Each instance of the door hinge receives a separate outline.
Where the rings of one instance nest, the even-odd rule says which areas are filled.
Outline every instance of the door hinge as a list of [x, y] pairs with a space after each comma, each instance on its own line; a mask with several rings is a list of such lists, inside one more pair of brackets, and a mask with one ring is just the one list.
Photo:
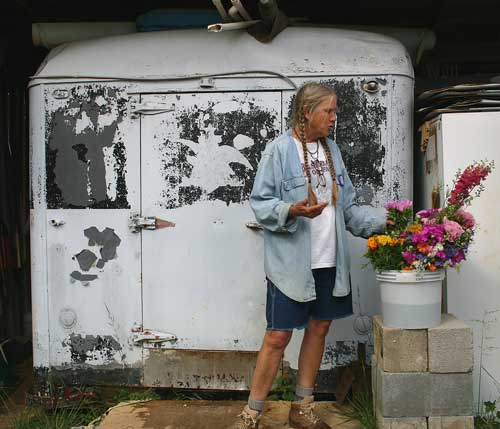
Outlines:
[[146, 348], [157, 348], [162, 347], [163, 343], [168, 342], [173, 342], [177, 341], [177, 336], [173, 334], [149, 329], [145, 329], [141, 326], [137, 326], [131, 329], [133, 333], [132, 338], [134, 345], [138, 346], [142, 346]]
[[165, 220], [154, 217], [155, 216], [144, 217], [137, 213], [131, 213], [129, 220], [129, 227], [133, 233], [137, 233], [144, 229], [152, 230], [170, 227], [175, 227], [175, 223]]
[[140, 115], [156, 115], [169, 112], [175, 111], [175, 104], [171, 104], [156, 102], [145, 102], [141, 103], [134, 100], [131, 100], [129, 104], [129, 112], [132, 117], [137, 117]]

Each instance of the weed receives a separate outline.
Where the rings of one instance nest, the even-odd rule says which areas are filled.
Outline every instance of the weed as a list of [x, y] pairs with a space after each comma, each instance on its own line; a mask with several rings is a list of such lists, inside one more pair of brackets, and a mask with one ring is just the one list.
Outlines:
[[48, 412], [40, 408], [27, 408], [20, 414], [12, 419], [11, 424], [11, 429], [71, 429], [72, 427], [86, 425], [100, 414], [100, 410], [94, 409], [82, 409], [78, 407], [74, 408], [68, 408], [56, 410], [53, 412]]
[[274, 382], [274, 389], [270, 393], [267, 399], [270, 400], [279, 400], [292, 401], [294, 398], [294, 387], [289, 377], [285, 375], [279, 375]]
[[475, 418], [475, 427], [479, 429], [500, 429], [500, 410], [497, 409], [497, 401], [484, 401], [480, 415]]

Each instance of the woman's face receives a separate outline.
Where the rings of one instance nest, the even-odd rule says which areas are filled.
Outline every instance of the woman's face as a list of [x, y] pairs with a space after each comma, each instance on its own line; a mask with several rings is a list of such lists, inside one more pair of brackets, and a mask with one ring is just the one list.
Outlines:
[[334, 96], [325, 97], [321, 103], [311, 112], [303, 112], [306, 119], [306, 134], [309, 141], [313, 141], [319, 138], [328, 136], [334, 127], [337, 115], [337, 97], [333, 95]]

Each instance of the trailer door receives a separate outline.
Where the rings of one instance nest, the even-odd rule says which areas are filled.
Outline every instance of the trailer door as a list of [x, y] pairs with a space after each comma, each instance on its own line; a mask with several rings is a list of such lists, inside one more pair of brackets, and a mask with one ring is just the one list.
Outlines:
[[262, 151], [281, 131], [281, 92], [240, 92], [155, 94], [142, 95], [140, 101], [141, 125], [141, 217], [137, 223], [142, 225], [143, 335], [152, 334], [144, 342], [144, 385], [222, 389], [247, 389], [254, 363], [265, 329], [265, 276], [263, 270], [263, 237], [249, 205], [249, 197]]

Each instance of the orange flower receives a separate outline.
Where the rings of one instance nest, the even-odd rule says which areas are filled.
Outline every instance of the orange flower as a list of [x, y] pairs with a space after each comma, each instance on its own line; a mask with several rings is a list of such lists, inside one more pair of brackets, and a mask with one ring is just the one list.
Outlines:
[[434, 271], [438, 268], [433, 264], [429, 264], [428, 268], [430, 271]]
[[410, 266], [406, 266], [401, 269], [404, 271], [409, 271], [413, 270], [413, 267]]
[[376, 240], [376, 236], [373, 236], [369, 238], [367, 243], [368, 247], [369, 250], [373, 250], [377, 249], [378, 245]]
[[427, 244], [417, 244], [417, 249], [420, 253], [425, 254], [429, 253], [430, 249], [431, 251], [431, 246], [430, 246]]

